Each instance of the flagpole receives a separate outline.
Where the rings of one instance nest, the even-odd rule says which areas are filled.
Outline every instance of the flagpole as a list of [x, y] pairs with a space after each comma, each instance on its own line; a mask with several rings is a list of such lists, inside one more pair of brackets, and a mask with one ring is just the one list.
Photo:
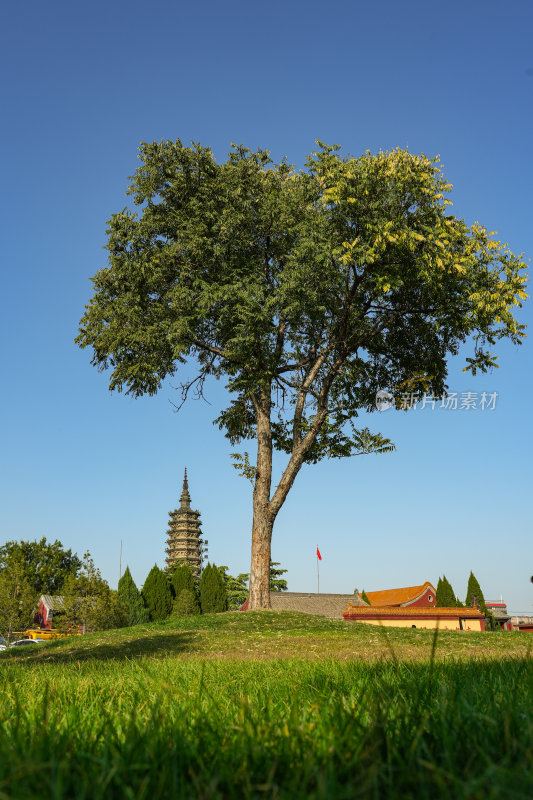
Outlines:
[[317, 562], [317, 593], [320, 593], [319, 574], [319, 566], [318, 547], [318, 543], [317, 545], [317, 554], [316, 558]]

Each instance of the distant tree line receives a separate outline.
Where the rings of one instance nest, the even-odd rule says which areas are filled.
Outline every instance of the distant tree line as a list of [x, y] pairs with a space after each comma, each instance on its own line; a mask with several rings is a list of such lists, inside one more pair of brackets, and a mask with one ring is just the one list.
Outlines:
[[[235, 577], [227, 573], [228, 567], [208, 563], [202, 572], [199, 580], [195, 579], [189, 564], [181, 562], [171, 569], [163, 570], [156, 565], [151, 569], [141, 590], [137, 589], [128, 567], [118, 583], [118, 593], [123, 606], [129, 611], [128, 624], [165, 619], [169, 617], [221, 612], [238, 609], [247, 601], [249, 574], [242, 573]], [[287, 591], [287, 581], [281, 577], [288, 570], [280, 569], [280, 562], [271, 562], [270, 575], [270, 591]]]
[[474, 602], [485, 614], [489, 613], [485, 603], [483, 593], [479, 584], [473, 573], [474, 572], [470, 572], [467, 589], [466, 598], [464, 604], [459, 600], [446, 576], [439, 578], [436, 589], [436, 607], [471, 607]]
[[[81, 558], [64, 548], [60, 541], [48, 542], [45, 537], [38, 541], [9, 541], [0, 547], [0, 632], [8, 638], [33, 626], [40, 596], [44, 594], [62, 598], [59, 608], [54, 610], [53, 626], [62, 632], [78, 628], [84, 632], [129, 626], [162, 620], [168, 617], [222, 612], [241, 608], [248, 596], [248, 574], [230, 575], [227, 567], [208, 563], [203, 570], [199, 579], [195, 579], [189, 564], [179, 563], [171, 569], [162, 570], [156, 565], [150, 570], [141, 590], [137, 589], [128, 566], [121, 577], [116, 591], [111, 589], [96, 566], [89, 552]], [[286, 591], [287, 583], [281, 576], [287, 571], [280, 568], [279, 562], [271, 562], [270, 586], [272, 591]]]
[[492, 612], [487, 608], [481, 588], [477, 579], [471, 570], [468, 581], [466, 598], [464, 604], [459, 600], [445, 575], [439, 579], [436, 590], [436, 603], [437, 607], [470, 607], [474, 605], [482, 611], [484, 615], [490, 619], [492, 628], [500, 628], [500, 624], [495, 618]]

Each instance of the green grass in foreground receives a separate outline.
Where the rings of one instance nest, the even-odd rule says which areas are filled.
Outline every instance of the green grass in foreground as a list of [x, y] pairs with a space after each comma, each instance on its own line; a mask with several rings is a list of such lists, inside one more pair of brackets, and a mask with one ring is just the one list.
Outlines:
[[[145, 798], [366, 798], [526, 799], [533, 795], [533, 671], [526, 634], [441, 634], [432, 659], [433, 633], [420, 631], [381, 631], [295, 614], [259, 613], [208, 617], [175, 621], [48, 644], [32, 653], [13, 651], [0, 656], [2, 699], [0, 703], [0, 798], [100, 799]], [[381, 642], [379, 655], [373, 638]], [[302, 640], [308, 643], [304, 657]]]

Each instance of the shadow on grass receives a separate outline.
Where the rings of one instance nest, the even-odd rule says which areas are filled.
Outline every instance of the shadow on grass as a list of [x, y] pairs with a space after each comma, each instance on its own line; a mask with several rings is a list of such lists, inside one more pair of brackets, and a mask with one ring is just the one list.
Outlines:
[[10, 662], [17, 661], [34, 664], [43, 663], [64, 664], [90, 661], [127, 660], [145, 657], [156, 657], [164, 658], [192, 652], [198, 650], [198, 637], [191, 632], [171, 631], [163, 635], [159, 633], [154, 635], [122, 640], [99, 640], [97, 634], [89, 635], [76, 641], [75, 646], [70, 642], [53, 642], [37, 645], [29, 651], [21, 648], [10, 652], [5, 660]]

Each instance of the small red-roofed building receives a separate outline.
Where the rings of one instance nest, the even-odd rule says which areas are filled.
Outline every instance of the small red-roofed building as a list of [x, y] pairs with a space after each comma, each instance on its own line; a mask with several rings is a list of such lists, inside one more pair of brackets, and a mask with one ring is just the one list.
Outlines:
[[346, 621], [393, 627], [406, 627], [424, 629], [429, 629], [475, 631], [485, 631], [485, 616], [478, 608], [458, 608], [411, 606], [353, 606], [349, 604], [347, 610], [343, 613], [343, 617]]
[[367, 591], [366, 594], [371, 606], [404, 607], [435, 607], [436, 603], [436, 589], [428, 580], [424, 584], [420, 585], [380, 591]]
[[65, 608], [63, 596], [57, 595], [54, 596], [42, 594], [39, 600], [39, 605], [36, 613], [34, 617], [34, 622], [44, 629], [51, 629], [53, 626], [53, 617], [64, 613]]

